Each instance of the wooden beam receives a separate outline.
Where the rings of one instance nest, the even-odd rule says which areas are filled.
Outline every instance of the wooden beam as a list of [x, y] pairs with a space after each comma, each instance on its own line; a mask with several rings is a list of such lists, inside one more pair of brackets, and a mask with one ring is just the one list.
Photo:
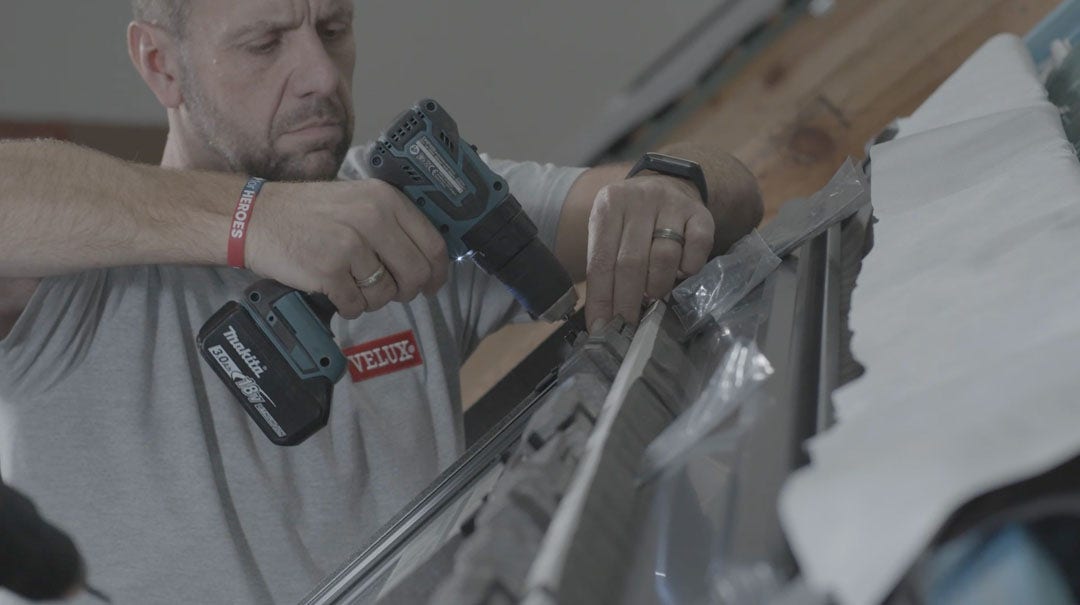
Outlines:
[[808, 195], [823, 186], [846, 156], [862, 157], [865, 143], [894, 119], [911, 113], [969, 56], [989, 38], [1001, 32], [1026, 33], [1057, 5], [1057, 0], [839, 0], [833, 12], [822, 18], [805, 18], [751, 62], [743, 72], [719, 92], [716, 98], [674, 132], [670, 140], [707, 140], [724, 142], [759, 178], [765, 199], [767, 221], [788, 199]]

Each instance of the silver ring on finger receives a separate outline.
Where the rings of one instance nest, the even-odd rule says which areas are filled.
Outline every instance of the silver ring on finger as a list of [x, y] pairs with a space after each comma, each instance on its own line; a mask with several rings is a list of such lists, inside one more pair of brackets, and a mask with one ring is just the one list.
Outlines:
[[369, 276], [363, 279], [354, 278], [356, 284], [358, 288], [363, 289], [376, 285], [384, 278], [387, 273], [385, 265], [380, 264], [378, 268]]
[[686, 241], [682, 234], [675, 230], [664, 228], [654, 230], [652, 240], [661, 239], [665, 239], [673, 241], [677, 243], [681, 246], [685, 245]]

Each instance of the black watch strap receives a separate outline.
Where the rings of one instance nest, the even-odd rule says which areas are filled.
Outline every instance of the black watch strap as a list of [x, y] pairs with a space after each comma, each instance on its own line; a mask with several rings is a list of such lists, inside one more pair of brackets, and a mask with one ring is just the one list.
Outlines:
[[626, 178], [630, 178], [645, 170], [649, 170], [663, 175], [686, 179], [695, 185], [701, 195], [703, 203], [708, 204], [708, 190], [703, 170], [698, 163], [674, 156], [652, 152], [647, 152], [642, 157], [631, 169]]

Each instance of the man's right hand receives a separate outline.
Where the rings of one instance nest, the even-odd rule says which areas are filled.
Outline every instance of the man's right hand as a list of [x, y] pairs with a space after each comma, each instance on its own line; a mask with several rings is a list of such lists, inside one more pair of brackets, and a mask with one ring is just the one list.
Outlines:
[[[260, 194], [252, 215], [245, 255], [246, 265], [255, 272], [306, 292], [321, 292], [328, 296], [343, 317], [354, 318], [364, 312], [378, 309], [391, 301], [408, 302], [422, 292], [432, 295], [445, 283], [450, 268], [446, 243], [427, 218], [396, 188], [380, 180], [370, 179], [348, 182], [267, 183]], [[375, 274], [384, 265], [387, 274], [373, 285], [361, 287], [356, 283]]]

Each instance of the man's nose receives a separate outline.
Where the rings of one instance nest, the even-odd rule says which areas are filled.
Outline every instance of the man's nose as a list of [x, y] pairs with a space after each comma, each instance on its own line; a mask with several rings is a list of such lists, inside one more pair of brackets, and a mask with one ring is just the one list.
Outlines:
[[291, 86], [295, 95], [302, 98], [311, 95], [323, 97], [332, 95], [337, 89], [339, 78], [337, 66], [327, 51], [320, 36], [314, 31], [305, 29], [300, 32], [299, 43], [291, 78]]

